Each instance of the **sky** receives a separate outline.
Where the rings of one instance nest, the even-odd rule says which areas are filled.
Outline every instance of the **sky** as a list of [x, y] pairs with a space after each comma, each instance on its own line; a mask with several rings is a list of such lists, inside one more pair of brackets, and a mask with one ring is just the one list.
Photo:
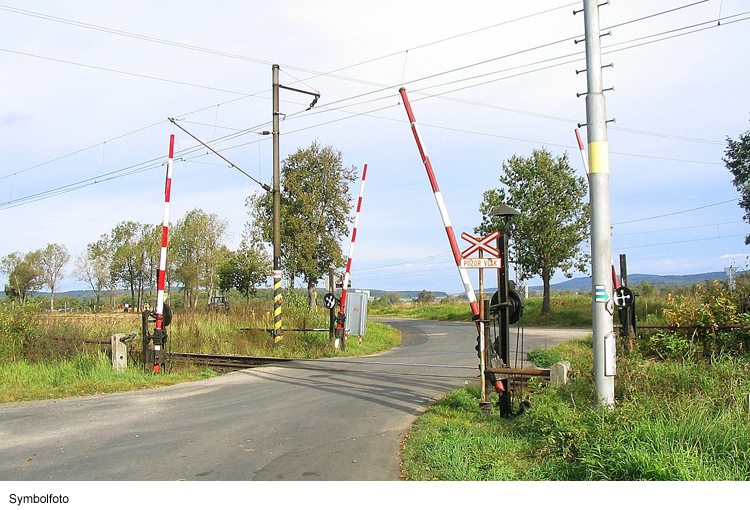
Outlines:
[[[49, 243], [65, 244], [73, 259], [122, 220], [158, 224], [162, 222], [165, 169], [170, 134], [177, 136], [170, 218], [174, 222], [196, 207], [229, 221], [228, 247], [236, 249], [248, 217], [245, 199], [263, 189], [174, 126], [170, 117], [260, 182], [271, 183], [272, 141], [259, 132], [271, 129], [271, 64], [279, 64], [282, 85], [320, 93], [320, 100], [309, 112], [310, 96], [281, 90], [280, 158], [316, 142], [341, 150], [345, 167], [368, 168], [350, 279], [356, 288], [460, 292], [463, 288], [450, 252], [446, 234], [398, 92], [405, 86], [457, 237], [479, 225], [482, 192], [498, 186], [502, 163], [513, 155], [529, 157], [534, 149], [546, 148], [558, 157], [566, 153], [578, 175], [586, 176], [574, 131], [585, 119], [584, 48], [582, 3], [559, 0], [519, 1], [302, 1], [131, 1], [127, 2], [0, 0], [0, 256], [43, 248]], [[741, 0], [614, 0], [600, 9], [605, 84], [609, 145], [613, 260], [626, 253], [629, 273], [692, 274], [750, 265], [744, 238], [748, 231], [731, 175], [722, 162], [728, 136], [735, 139], [750, 128], [750, 4]], [[75, 279], [71, 262], [60, 291], [86, 288]], [[349, 236], [342, 239], [342, 252], [349, 253]], [[356, 201], [359, 181], [350, 188]], [[558, 270], [552, 283], [566, 279]]]

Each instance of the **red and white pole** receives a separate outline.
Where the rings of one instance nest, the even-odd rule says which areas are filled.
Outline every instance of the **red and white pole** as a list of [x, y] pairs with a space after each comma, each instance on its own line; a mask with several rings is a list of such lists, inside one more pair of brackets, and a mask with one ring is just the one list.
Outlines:
[[[344, 315], [346, 295], [351, 271], [351, 266], [356, 238], [358, 225], [363, 197], [367, 168], [367, 164], [365, 164], [363, 170], [359, 195], [354, 221], [352, 236], [349, 250], [347, 263], [342, 286], [342, 294], [340, 302], [340, 314]], [[340, 336], [337, 334], [335, 342], [335, 347], [338, 348], [338, 346]], [[345, 345], [348, 334], [344, 331]], [[337, 328], [343, 328], [344, 324], [338, 324]], [[361, 335], [358, 342], [361, 344]]]
[[[167, 251], [171, 187], [174, 149], [174, 134], [170, 135], [169, 155], [168, 157], [165, 189], [165, 197], [162, 232], [162, 238], [159, 262], [157, 292], [156, 318], [155, 329], [157, 332], [157, 337], [161, 338], [160, 334], [163, 329], [163, 319], [164, 299], [165, 279]], [[160, 370], [160, 366], [156, 361], [152, 370], [157, 374]], [[155, 343], [154, 350], [158, 352], [161, 348], [161, 343]]]
[[613, 259], [612, 262], [612, 272], [613, 288], [616, 290], [620, 288], [620, 285], [617, 273], [615, 267]]
[[583, 163], [584, 168], [588, 179], [590, 175], [588, 165], [588, 160], [586, 156], [584, 145], [580, 136], [579, 130], [576, 127], [575, 132], [576, 136]]
[[431, 163], [423, 145], [420, 132], [407, 97], [405, 88], [402, 87], [399, 91], [404, 102], [406, 110], [417, 145], [429, 178], [440, 214], [445, 227], [456, 265], [474, 316], [479, 317], [479, 306], [473, 288], [471, 281], [466, 270], [460, 267], [461, 261], [461, 256], [450, 219], [441, 193], [438, 186]]

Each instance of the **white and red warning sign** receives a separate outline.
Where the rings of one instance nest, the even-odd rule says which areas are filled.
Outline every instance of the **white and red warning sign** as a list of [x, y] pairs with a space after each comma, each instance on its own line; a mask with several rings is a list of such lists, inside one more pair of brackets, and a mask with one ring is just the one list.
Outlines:
[[[502, 259], [500, 259], [500, 253], [496, 246], [490, 244], [497, 240], [500, 235], [498, 231], [494, 231], [487, 236], [480, 238], [475, 237], [465, 232], [461, 234], [462, 239], [469, 242], [470, 246], [461, 253], [461, 262], [460, 267], [465, 268], [480, 268], [499, 269], [502, 264]], [[481, 257], [469, 258], [475, 253], [479, 253], [481, 249]]]

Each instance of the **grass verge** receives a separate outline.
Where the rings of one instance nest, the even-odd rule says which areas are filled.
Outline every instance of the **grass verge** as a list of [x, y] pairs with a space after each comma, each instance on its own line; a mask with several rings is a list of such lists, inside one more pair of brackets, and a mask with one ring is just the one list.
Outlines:
[[[620, 357], [616, 382], [617, 402], [612, 410], [596, 408], [593, 382], [587, 377], [577, 377], [567, 386], [555, 389], [541, 388], [529, 396], [533, 405], [524, 415], [508, 420], [482, 414], [478, 406], [479, 389], [471, 386], [455, 390], [434, 405], [418, 420], [404, 445], [402, 476], [409, 480], [502, 480], [517, 481], [540, 480], [750, 480], [750, 424], [748, 420], [748, 396], [750, 392], [750, 369], [747, 361], [727, 357], [698, 362], [656, 361], [629, 354]], [[591, 351], [584, 341], [556, 346], [562, 359], [573, 359], [573, 368], [582, 374], [590, 373]]]
[[212, 370], [188, 366], [180, 367], [165, 374], [155, 375], [145, 372], [142, 368], [133, 366], [121, 372], [113, 371], [109, 357], [80, 354], [72, 360], [53, 362], [32, 362], [22, 361], [0, 363], [0, 403], [69, 397], [126, 391], [165, 386], [202, 379], [216, 375]]

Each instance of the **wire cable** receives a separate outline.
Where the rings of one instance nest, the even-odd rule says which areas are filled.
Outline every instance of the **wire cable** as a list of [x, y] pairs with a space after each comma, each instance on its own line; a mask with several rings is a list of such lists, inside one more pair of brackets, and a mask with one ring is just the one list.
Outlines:
[[704, 209], [713, 207], [733, 202], [738, 203], [739, 200], [737, 198], [728, 200], [684, 210], [663, 214], [649, 217], [630, 220], [612, 223], [612, 227], [613, 226], [644, 221], [672, 216]]
[[228, 93], [246, 96], [252, 95], [245, 92], [235, 91], [221, 88], [195, 84], [182, 81], [163, 78], [147, 75], [87, 64], [62, 59], [27, 53], [4, 48], [0, 48], [0, 51], [13, 54], [30, 57], [87, 68], [142, 78], [169, 83]]
[[[342, 118], [318, 124], [313, 126], [309, 126], [292, 131], [287, 134], [289, 134], [308, 129], [310, 129], [335, 122], [337, 122], [360, 116], [365, 115], [386, 109], [393, 107], [395, 105], [391, 105], [384, 107], [369, 111], [369, 112], [353, 114]], [[477, 65], [481, 65], [490, 61], [493, 61], [502, 58], [506, 58], [503, 56], [495, 58], [466, 66], [463, 66], [456, 69], [433, 75], [431, 77], [444, 75], [450, 72], [454, 72], [461, 69], [465, 69], [472, 66]], [[478, 84], [474, 84], [454, 90], [432, 95], [431, 97], [441, 96], [446, 94], [460, 90], [490, 83], [499, 80], [491, 80], [491, 81]], [[229, 139], [238, 137], [248, 133], [251, 129], [246, 129], [248, 130], [241, 131], [232, 135], [225, 137], [225, 139]], [[231, 149], [247, 145], [251, 143], [257, 143], [255, 142], [248, 142], [225, 149], [223, 150], [231, 150]], [[369, 95], [370, 93], [366, 94], [362, 94], [348, 98], [344, 100], [336, 101], [338, 102], [342, 102], [346, 100], [350, 100], [365, 95]], [[539, 69], [534, 70], [528, 72], [535, 72], [551, 67], [555, 67], [562, 64], [557, 64]], [[660, 39], [655, 41], [651, 41], [641, 44], [635, 46], [639, 46], [645, 44], [649, 44], [654, 42], [658, 42], [665, 39]], [[561, 41], [556, 41], [558, 42], [548, 43], [544, 45], [535, 47], [536, 48], [545, 47], [551, 44], [555, 44]], [[694, 32], [686, 32], [688, 33], [679, 34], [669, 37], [670, 38], [688, 34]], [[727, 17], [728, 18], [733, 18], [747, 13], [742, 13], [744, 14], [740, 14]], [[734, 20], [736, 21], [743, 21], [750, 18], [746, 18], [744, 19]], [[9, 205], [7, 204], [0, 204], [0, 208], [4, 208], [3, 205]], [[712, 28], [722, 25], [715, 25], [707, 28]], [[631, 49], [629, 48], [623, 48], [615, 51], [620, 51], [623, 49]], [[500, 79], [506, 79], [510, 77], [504, 77]], [[23, 199], [17, 199], [15, 202], [22, 200]], [[523, 51], [530, 51], [534, 48]], [[422, 79], [417, 80], [412, 81], [421, 81]], [[464, 80], [472, 79], [473, 78], [468, 78]], [[244, 97], [248, 97], [251, 95], [243, 96]], [[211, 107], [205, 108], [201, 110], [203, 110]], [[705, 30], [706, 28], [701, 29], [701, 30]], [[529, 74], [528, 73], [521, 73], [523, 74]], [[632, 220], [635, 221], [641, 221], [639, 220]], [[729, 23], [725, 23], [726, 26]], [[569, 40], [569, 38], [563, 40]], [[14, 175], [13, 173], [8, 175]], [[85, 150], [84, 148], [80, 151]], [[568, 61], [564, 63], [569, 63]], [[252, 129], [257, 129], [256, 127]], [[121, 136], [126, 136], [125, 134]], [[59, 157], [55, 159], [60, 159]], [[267, 123], [262, 124], [266, 125]]]
[[[45, 19], [83, 26], [85, 28], [92, 28], [101, 29], [105, 31], [110, 31], [110, 29], [105, 29], [102, 27], [95, 27], [92, 25], [76, 22], [71, 21], [40, 14], [41, 13], [33, 13], [30, 11], [24, 11], [22, 10], [0, 5], [0, 10], [4, 10], [21, 14], [29, 15], [39, 17]], [[644, 131], [632, 130], [628, 130], [624, 128], [613, 127], [610, 129], [618, 129], [624, 131], [628, 131], [640, 134], [655, 136], [659, 136], [672, 138], [679, 139], [683, 139], [687, 141], [694, 141], [703, 143], [707, 143], [722, 144], [723, 142], [696, 139], [671, 135], [660, 134], [652, 133]], [[198, 112], [208, 109], [213, 108], [222, 104], [225, 104], [249, 97], [255, 97], [268, 91], [265, 91], [252, 94], [246, 94], [239, 92], [233, 91], [229, 91], [222, 89], [215, 89], [232, 93], [239, 94], [244, 94], [242, 97], [214, 105], [197, 110], [179, 116], [179, 117], [191, 115]], [[678, 8], [665, 11], [625, 22], [618, 25], [613, 25], [612, 27], [622, 26], [628, 24], [645, 19], [648, 19], [660, 15], [672, 12], [679, 9], [692, 6], [697, 4], [702, 3], [707, 0], [702, 0], [701, 2], [697, 2], [684, 6]], [[91, 146], [58, 158], [49, 161], [11, 174], [9, 174], [1, 178], [0, 179], [21, 173], [58, 160], [71, 155], [76, 154], [97, 146], [101, 144], [97, 144]], [[464, 102], [468, 103], [468, 101], [452, 98], [448, 98], [444, 97], [445, 94], [458, 91], [469, 87], [465, 87], [460, 89], [457, 89], [439, 94], [432, 95], [431, 97], [443, 97], [443, 99], [451, 100], [459, 102]], [[459, 37], [462, 35], [467, 35], [476, 31], [463, 34], [431, 43], [416, 47], [415, 49], [427, 46], [448, 40], [454, 38]], [[539, 114], [535, 114], [531, 112], [526, 112], [518, 110], [510, 110], [518, 113], [532, 115], [548, 118], [555, 118], [551, 116], [547, 116]], [[155, 125], [157, 124], [150, 125], [114, 138], [112, 140], [126, 136]], [[144, 75], [138, 75], [134, 73], [128, 73], [115, 70], [111, 70], [115, 72], [120, 72], [124, 74], [132, 74], [134, 75], [160, 80], [163, 80], [159, 78], [151, 77]], [[517, 19], [506, 22], [488, 27], [484, 28], [490, 28], [511, 22], [526, 18], [527, 17], [517, 18]], [[172, 80], [165, 80], [167, 81], [171, 81], [185, 85], [189, 85], [199, 87], [203, 87], [199, 85], [184, 83], [186, 82], [179, 82]], [[71, 62], [63, 61], [77, 65], [82, 65], [85, 67], [94, 67], [98, 69], [109, 70], [105, 68], [100, 68], [93, 66], [89, 66], [82, 64], [78, 64]], [[478, 106], [492, 107], [489, 105], [484, 105], [480, 103], [474, 103]], [[740, 15], [732, 15], [723, 19], [729, 19]], [[534, 15], [550, 12], [549, 10], [547, 11], [543, 11]], [[557, 119], [560, 120], [571, 121], [575, 122], [574, 120], [568, 119]], [[389, 89], [389, 87], [381, 88], [380, 91]], [[347, 66], [347, 68], [356, 66], [361, 64], [355, 64], [351, 66]], [[330, 73], [320, 73], [321, 76], [329, 74]], [[156, 42], [164, 42], [163, 40], [159, 40]], [[481, 85], [492, 82], [487, 82], [478, 85]], [[354, 98], [348, 98], [344, 100], [350, 100]], [[502, 109], [504, 108], [498, 107], [494, 107], [498, 109]], [[134, 35], [132, 34], [120, 34], [123, 35]], [[144, 35], [143, 38], [150, 39]], [[19, 52], [11, 52], [12, 53], [21, 53]], [[706, 23], [714, 23], [712, 21]], [[205, 87], [203, 88], [213, 88], [211, 87]], [[38, 57], [41, 58], [48, 58], [46, 57]], [[414, 92], [419, 93], [419, 90]], [[745, 21], [743, 20], [736, 20], [739, 21]], [[49, 59], [52, 60], [58, 60], [56, 59]], [[526, 17], [534, 16], [530, 15]], [[112, 32], [118, 32], [117, 30]], [[617, 43], [620, 44], [625, 44], [623, 43]], [[8, 50], [2, 50], [5, 51], [10, 51]], [[29, 55], [32, 56], [37, 56], [35, 55]], [[359, 96], [353, 96], [356, 97], [361, 97]], [[551, 10], [558, 9], [556, 8]], [[401, 52], [396, 53], [400, 54]], [[565, 7], [570, 5], [566, 5]], [[510, 77], [506, 77], [505, 79]]]

